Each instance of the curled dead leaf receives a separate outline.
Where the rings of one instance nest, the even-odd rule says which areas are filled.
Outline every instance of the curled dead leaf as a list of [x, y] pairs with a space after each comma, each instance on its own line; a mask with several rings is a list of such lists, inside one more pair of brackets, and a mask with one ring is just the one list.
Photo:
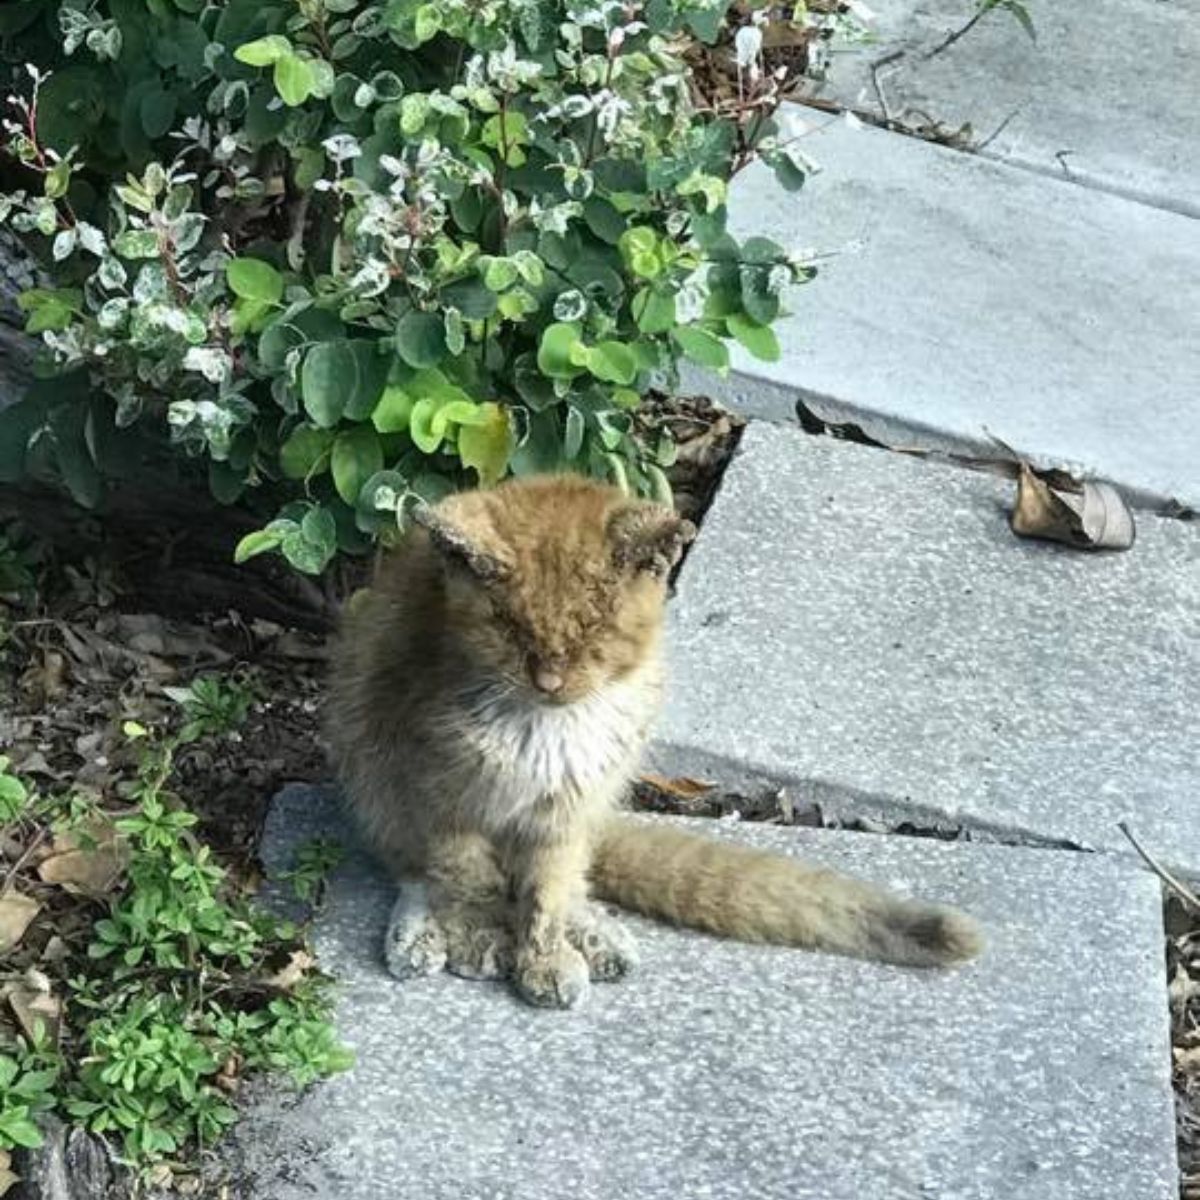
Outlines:
[[707, 794], [717, 787], [715, 783], [700, 780], [690, 777], [681, 777], [669, 778], [652, 774], [641, 776], [641, 782], [677, 799], [684, 800], [694, 799]]
[[1173, 1051], [1174, 1063], [1176, 1070], [1188, 1075], [1200, 1073], [1200, 1047], [1190, 1048], [1182, 1048], [1176, 1047]]
[[42, 907], [39, 902], [14, 889], [0, 894], [0, 954], [8, 953], [17, 946], [29, 925]]
[[1078, 493], [1052, 487], [1027, 463], [1022, 460], [1018, 477], [1018, 495], [1011, 518], [1011, 528], [1020, 536], [1050, 540], [1085, 549], [1129, 549], [1135, 541], [1135, 527], [1131, 511], [1117, 490], [1109, 484], [1084, 481]]

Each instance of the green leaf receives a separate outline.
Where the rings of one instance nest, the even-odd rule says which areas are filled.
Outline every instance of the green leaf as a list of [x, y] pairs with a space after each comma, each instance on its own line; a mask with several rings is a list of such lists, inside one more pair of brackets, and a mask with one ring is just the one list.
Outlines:
[[275, 87], [284, 103], [290, 107], [295, 107], [304, 103], [317, 89], [317, 80], [313, 69], [309, 62], [294, 55], [279, 58], [275, 63], [273, 75]]
[[394, 385], [386, 388], [371, 415], [372, 424], [379, 433], [392, 433], [407, 431], [415, 399], [413, 395], [402, 387]]
[[333, 427], [343, 415], [348, 395], [352, 395], [358, 384], [358, 361], [349, 341], [341, 340], [317, 344], [306, 354], [301, 375], [301, 391], [305, 409], [316, 425], [327, 429]]
[[50, 426], [54, 436], [54, 451], [59, 474], [76, 502], [85, 508], [93, 508], [99, 502], [103, 483], [89, 445], [86, 429], [89, 413], [86, 404], [73, 403], [61, 406], [50, 416]]
[[4, 1138], [16, 1146], [31, 1149], [41, 1146], [43, 1142], [42, 1136], [36, 1125], [27, 1116], [28, 1109], [23, 1104], [7, 1111], [0, 1117], [0, 1138]]
[[585, 203], [583, 211], [584, 220], [593, 234], [602, 241], [614, 245], [619, 242], [627, 227], [627, 220], [607, 201], [598, 197], [592, 197]]
[[656, 288], [647, 287], [642, 289], [635, 295], [632, 306], [633, 316], [640, 331], [647, 334], [662, 333], [670, 330], [676, 325], [676, 301], [673, 293], [660, 291]]
[[18, 306], [22, 311], [30, 314], [25, 326], [25, 331], [34, 334], [49, 330], [61, 330], [68, 327], [82, 304], [82, 292], [72, 289], [49, 289], [33, 288], [22, 292], [18, 297]]
[[446, 349], [444, 320], [436, 314], [412, 310], [399, 321], [396, 330], [396, 349], [401, 358], [411, 366], [418, 368], [434, 366], [445, 357]]
[[365, 425], [361, 425], [352, 430], [339, 434], [333, 445], [331, 460], [332, 473], [335, 489], [342, 500], [353, 507], [363, 486], [371, 476], [382, 470], [384, 462], [383, 451], [376, 431]]
[[484, 487], [496, 482], [505, 474], [512, 446], [512, 432], [507, 410], [492, 401], [479, 406], [480, 414], [470, 424], [461, 428], [458, 437], [458, 453], [464, 465], [475, 470]]
[[292, 56], [292, 47], [290, 41], [285, 37], [278, 35], [270, 35], [239, 46], [234, 52], [235, 59], [248, 65], [259, 67], [275, 64], [285, 57]]
[[518, 268], [514, 262], [503, 258], [491, 258], [483, 268], [483, 277], [485, 285], [490, 291], [498, 293], [503, 292], [516, 283], [519, 276]]
[[160, 251], [158, 235], [152, 230], [126, 230], [114, 238], [112, 244], [114, 251], [122, 257], [134, 259], [146, 259], [159, 257]]
[[786, 261], [786, 252], [782, 246], [768, 238], [755, 236], [747, 239], [741, 245], [741, 259], [747, 263], [761, 265], [774, 265], [782, 261]]
[[441, 445], [444, 435], [444, 424], [440, 430], [434, 422], [440, 406], [439, 401], [428, 398], [422, 398], [415, 403], [410, 415], [409, 432], [414, 444], [425, 454], [434, 454]]
[[470, 278], [458, 281], [443, 288], [439, 296], [443, 303], [457, 308], [465, 320], [485, 320], [496, 312], [497, 305], [497, 295], [489, 289], [481, 278]]
[[731, 335], [755, 357], [763, 361], [772, 362], [778, 361], [781, 355], [780, 345], [774, 332], [769, 326], [761, 325], [744, 315], [735, 313], [726, 317], [726, 325]]
[[283, 555], [292, 566], [306, 574], [319, 574], [328, 564], [337, 551], [337, 525], [333, 514], [322, 506], [312, 506], [299, 524], [283, 535], [280, 545]]
[[558, 378], [571, 378], [581, 373], [581, 366], [574, 361], [571, 350], [582, 345], [579, 324], [561, 322], [549, 325], [543, 333], [540, 341], [537, 359], [538, 368], [546, 375]]
[[643, 469], [651, 484], [651, 492], [652, 498], [665, 507], [670, 508], [675, 504], [672, 489], [667, 477], [660, 467], [654, 464], [644, 464]]
[[241, 497], [247, 485], [247, 474], [244, 469], [239, 469], [229, 462], [209, 459], [208, 468], [208, 481], [211, 494], [220, 504], [231, 505]]
[[414, 30], [418, 43], [425, 43], [437, 35], [441, 28], [441, 17], [435, 5], [431, 4], [423, 4], [416, 11], [414, 21]]
[[607, 382], [625, 385], [631, 384], [637, 376], [637, 361], [633, 351], [622, 343], [610, 340], [602, 342], [588, 350], [586, 364], [588, 371], [597, 378]]
[[365, 339], [353, 339], [349, 344], [355, 357], [357, 369], [353, 386], [348, 392], [343, 412], [344, 419], [362, 421], [370, 416], [386, 385], [392, 356], [381, 353], [382, 344], [379, 340]]
[[12, 776], [0, 774], [0, 802], [7, 806], [13, 806], [23, 804], [27, 798], [27, 791], [22, 781]]
[[226, 265], [226, 278], [231, 290], [240, 298], [268, 305], [275, 305], [282, 298], [284, 287], [283, 277], [271, 264], [258, 259], [242, 257], [230, 260]]
[[283, 534], [264, 529], [251, 532], [239, 540], [234, 552], [234, 562], [239, 565], [252, 558], [263, 553], [276, 549], [282, 541]]
[[729, 356], [727, 347], [719, 338], [700, 328], [684, 326], [673, 330], [673, 336], [683, 353], [694, 362], [711, 369], [723, 371], [729, 367]]
[[71, 175], [71, 163], [65, 159], [56, 164], [46, 173], [43, 183], [44, 194], [50, 199], [57, 200], [64, 196], [68, 191]]
[[151, 86], [143, 93], [138, 109], [142, 130], [149, 139], [155, 140], [164, 136], [171, 128], [175, 120], [177, 107], [175, 94], [156, 84]]
[[568, 407], [565, 425], [563, 447], [563, 454], [566, 459], [573, 459], [577, 457], [582, 447], [586, 428], [584, 414], [573, 405]]
[[280, 448], [279, 455], [280, 465], [285, 477], [296, 480], [307, 479], [316, 472], [318, 465], [322, 464], [333, 443], [334, 437], [330, 430], [317, 428], [303, 423], [295, 428]]

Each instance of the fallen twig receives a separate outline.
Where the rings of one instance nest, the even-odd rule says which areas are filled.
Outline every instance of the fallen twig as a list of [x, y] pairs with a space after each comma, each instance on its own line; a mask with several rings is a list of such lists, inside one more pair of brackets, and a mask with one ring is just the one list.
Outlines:
[[989, 8], [981, 5], [970, 19], [961, 27], [949, 35], [933, 49], [924, 56], [925, 60], [929, 60], [946, 50], [971, 31], [990, 10]]
[[1145, 863], [1180, 900], [1195, 913], [1200, 914], [1200, 897], [1190, 888], [1159, 863], [1141, 843], [1131, 830], [1127, 822], [1121, 821], [1117, 823], [1119, 828]]
[[879, 77], [879, 72], [886, 66], [904, 57], [906, 50], [898, 49], [873, 62], [870, 67], [872, 80], [884, 119], [890, 123], [893, 118], [882, 83]]

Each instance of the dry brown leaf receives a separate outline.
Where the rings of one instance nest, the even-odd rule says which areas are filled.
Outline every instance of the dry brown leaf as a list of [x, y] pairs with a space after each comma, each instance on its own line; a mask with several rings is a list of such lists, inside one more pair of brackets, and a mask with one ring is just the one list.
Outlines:
[[17, 946], [29, 925], [42, 906], [39, 902], [14, 889], [0, 894], [0, 954], [7, 953]]
[[677, 799], [686, 800], [693, 799], [707, 794], [717, 787], [715, 783], [704, 781], [689, 777], [668, 778], [651, 774], [641, 776], [641, 781]]
[[39, 1037], [39, 1026], [51, 1046], [57, 1044], [61, 1023], [62, 1009], [61, 1002], [52, 993], [27, 984], [18, 984], [10, 988], [7, 993], [8, 1002], [22, 1029], [30, 1039], [35, 1040]]
[[1185, 1049], [1176, 1047], [1173, 1051], [1174, 1063], [1176, 1069], [1186, 1074], [1192, 1074], [1200, 1072], [1200, 1047]]
[[1168, 986], [1168, 994], [1172, 1007], [1181, 1008], [1200, 990], [1200, 986], [1192, 980], [1189, 974], [1182, 964], [1177, 963], [1174, 975]]
[[299, 984], [304, 978], [307, 972], [315, 966], [317, 960], [305, 950], [299, 949], [292, 952], [286, 965], [280, 970], [266, 980], [267, 985], [286, 991], [290, 990]]
[[1053, 488], [1027, 463], [1022, 461], [1019, 469], [1017, 498], [1011, 518], [1011, 528], [1020, 536], [1050, 540], [1085, 549], [1128, 549], [1134, 544], [1135, 528], [1132, 513], [1116, 489], [1108, 484], [1085, 481], [1079, 493]]
[[63, 655], [53, 650], [42, 650], [41, 662], [34, 662], [24, 671], [19, 680], [20, 691], [26, 696], [30, 704], [38, 708], [44, 707], [59, 697], [65, 689], [64, 677], [66, 662]]
[[9, 1152], [0, 1149], [0, 1197], [5, 1196], [16, 1182], [20, 1182], [20, 1177], [11, 1170], [11, 1158]]
[[39, 877], [45, 882], [62, 886], [68, 893], [102, 898], [117, 884], [128, 862], [128, 848], [109, 822], [94, 822], [85, 833], [68, 832], [55, 837], [50, 855], [42, 861], [38, 868]]
[[41, 955], [41, 962], [53, 965], [61, 964], [69, 955], [69, 948], [64, 939], [56, 934], [49, 939]]

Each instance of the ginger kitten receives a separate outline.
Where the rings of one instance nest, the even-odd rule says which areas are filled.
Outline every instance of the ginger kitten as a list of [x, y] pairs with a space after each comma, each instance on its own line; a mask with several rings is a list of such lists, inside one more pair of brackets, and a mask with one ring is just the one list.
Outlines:
[[661, 636], [667, 577], [695, 530], [671, 512], [581, 477], [563, 475], [508, 482], [491, 490], [459, 494], [417, 514], [418, 525], [383, 559], [375, 583], [348, 608], [334, 660], [328, 731], [345, 793], [367, 836], [401, 882], [385, 945], [389, 970], [402, 978], [445, 969], [471, 978], [512, 977], [520, 993], [535, 1005], [569, 1007], [585, 996], [590, 980], [620, 978], [635, 961], [630, 936], [589, 899], [591, 895], [650, 915], [739, 939], [813, 947], [909, 965], [946, 965], [972, 958], [982, 947], [976, 924], [954, 910], [901, 900], [855, 880], [776, 856], [621, 817], [618, 810], [659, 707], [662, 693]]

